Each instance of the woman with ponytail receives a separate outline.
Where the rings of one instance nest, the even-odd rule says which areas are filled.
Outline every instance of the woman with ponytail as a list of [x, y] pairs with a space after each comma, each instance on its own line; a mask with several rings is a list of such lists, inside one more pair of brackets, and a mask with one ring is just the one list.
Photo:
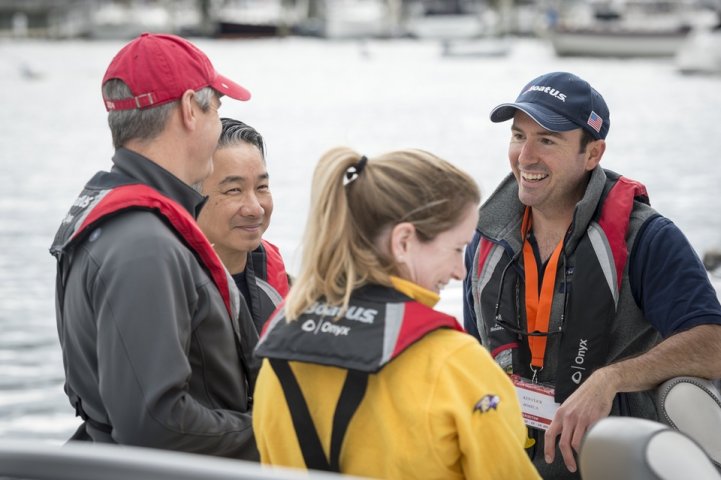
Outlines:
[[442, 288], [451, 280], [462, 280], [466, 274], [462, 255], [475, 230], [480, 193], [472, 177], [445, 161], [422, 150], [402, 150], [367, 159], [346, 147], [328, 151], [316, 166], [300, 271], [284, 303], [267, 322], [255, 354], [264, 359], [256, 387], [253, 424], [262, 463], [380, 478], [508, 478], [539, 478], [524, 450], [525, 431], [516, 395], [509, 379], [474, 338], [464, 333], [455, 318], [433, 309]]

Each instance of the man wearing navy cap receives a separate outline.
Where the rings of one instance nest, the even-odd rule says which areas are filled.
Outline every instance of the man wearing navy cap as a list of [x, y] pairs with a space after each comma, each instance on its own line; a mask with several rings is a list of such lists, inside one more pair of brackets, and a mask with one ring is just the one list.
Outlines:
[[143, 34], [122, 48], [110, 63], [102, 82], [102, 94], [115, 149], [110, 172], [98, 172], [84, 188], [61, 223], [50, 251], [57, 258], [56, 316], [66, 375], [65, 390], [77, 415], [85, 420], [73, 438], [256, 460], [258, 456], [252, 432], [251, 395], [256, 372], [248, 366], [258, 335], [246, 308], [241, 308], [237, 287], [194, 220], [205, 199], [193, 188], [212, 172], [212, 160], [222, 128], [218, 111], [222, 96], [248, 101], [250, 93], [243, 87], [216, 72], [206, 55], [191, 43], [174, 35]]
[[600, 167], [610, 125], [609, 110], [603, 97], [584, 80], [568, 72], [552, 72], [528, 82], [514, 102], [498, 105], [491, 113], [492, 122], [512, 121], [508, 154], [512, 171], [481, 208], [478, 231], [466, 254], [467, 277], [464, 286], [464, 320], [466, 329], [487, 347], [497, 362], [512, 376], [529, 430], [528, 451], [544, 478], [578, 478], [575, 455], [589, 426], [608, 414], [657, 419], [651, 388], [670, 378], [685, 375], [713, 378], [721, 377], [721, 305], [699, 258], [677, 226], [651, 208], [644, 185]]

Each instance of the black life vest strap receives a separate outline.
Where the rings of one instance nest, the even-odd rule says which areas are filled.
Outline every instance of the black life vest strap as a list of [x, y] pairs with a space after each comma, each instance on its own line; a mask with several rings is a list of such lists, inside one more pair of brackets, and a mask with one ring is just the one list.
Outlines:
[[335, 410], [332, 430], [330, 452], [330, 463], [331, 471], [340, 472], [339, 461], [340, 452], [347, 429], [352, 418], [363, 398], [367, 389], [368, 377], [368, 373], [356, 370], [348, 370], [346, 378]]
[[349, 369], [334, 413], [329, 462], [323, 450], [321, 442], [296, 378], [286, 360], [268, 358], [269, 362], [279, 380], [285, 395], [296, 433], [303, 456], [307, 468], [316, 470], [340, 472], [339, 457], [342, 444], [348, 425], [364, 396], [367, 387], [368, 373]]

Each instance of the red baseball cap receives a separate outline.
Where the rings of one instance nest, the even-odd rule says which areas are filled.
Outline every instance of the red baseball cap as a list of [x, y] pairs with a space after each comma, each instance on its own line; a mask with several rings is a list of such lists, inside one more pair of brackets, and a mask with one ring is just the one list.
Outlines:
[[217, 73], [206, 55], [189, 41], [175, 35], [143, 33], [120, 50], [111, 62], [102, 81], [103, 86], [109, 79], [121, 79], [130, 89], [134, 97], [117, 100], [103, 99], [108, 111], [117, 110], [141, 109], [162, 104], [179, 99], [188, 88], [195, 91], [209, 86], [221, 93], [235, 99], [244, 101], [250, 99], [251, 95], [247, 89]]

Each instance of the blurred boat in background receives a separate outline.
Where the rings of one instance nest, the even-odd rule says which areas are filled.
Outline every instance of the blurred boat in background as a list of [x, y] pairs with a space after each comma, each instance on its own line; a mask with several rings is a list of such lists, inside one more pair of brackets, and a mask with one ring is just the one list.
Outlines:
[[511, 44], [506, 26], [505, 18], [507, 14], [504, 4], [510, 8], [510, 1], [500, 2], [491, 2], [480, 0], [457, 0], [448, 2], [423, 2], [415, 4], [409, 12], [405, 27], [409, 37], [427, 40], [435, 40], [440, 42], [442, 55], [460, 57], [492, 57], [505, 56], [510, 52]]
[[235, 0], [224, 2], [213, 14], [213, 20], [216, 36], [224, 38], [250, 38], [278, 36], [284, 33], [284, 12], [282, 3], [277, 0]]
[[406, 22], [406, 29], [410, 37], [421, 39], [442, 40], [464, 39], [478, 37], [487, 34], [494, 21], [493, 16], [494, 12], [484, 2], [455, 0], [447, 2], [420, 2], [413, 4], [409, 10], [408, 18]]
[[575, 2], [560, 10], [554, 24], [550, 26], [549, 37], [555, 52], [560, 56], [622, 57], [674, 57], [691, 32], [692, 28], [708, 16], [709, 11], [696, 2], [664, 0], [628, 0], [626, 1], [603, 1]]
[[678, 52], [675, 59], [678, 71], [683, 74], [688, 74], [721, 75], [721, 9], [718, 10], [718, 20], [712, 25], [697, 28], [691, 33]]
[[298, 15], [299, 19], [294, 29], [295, 33], [335, 39], [386, 38], [396, 36], [399, 21], [400, 1], [372, 0], [308, 0], [296, 4], [296, 8], [305, 9]]
[[546, 0], [0, 0], [0, 38], [51, 38], [130, 39], [142, 32], [173, 33], [185, 36], [224, 37], [248, 37], [297, 35], [336, 39], [403, 38], [447, 38], [465, 39], [488, 34], [489, 29], [512, 35], [530, 36], [535, 34], [534, 27]]
[[109, 2], [98, 4], [90, 11], [90, 21], [86, 30], [85, 36], [95, 39], [131, 39], [145, 32], [165, 32], [172, 31], [171, 15], [164, 5], [157, 3], [148, 3], [134, 1], [125, 3]]
[[551, 33], [551, 40], [555, 53], [560, 56], [626, 57], [673, 57], [681, 46], [690, 30], [682, 28], [669, 30], [631, 30], [627, 29], [619, 30], [591, 29], [577, 28], [560, 28]]

